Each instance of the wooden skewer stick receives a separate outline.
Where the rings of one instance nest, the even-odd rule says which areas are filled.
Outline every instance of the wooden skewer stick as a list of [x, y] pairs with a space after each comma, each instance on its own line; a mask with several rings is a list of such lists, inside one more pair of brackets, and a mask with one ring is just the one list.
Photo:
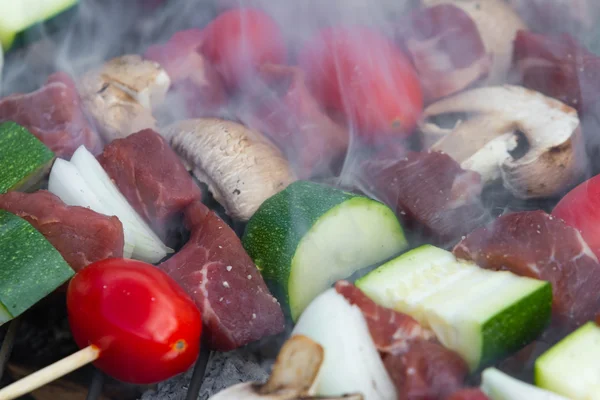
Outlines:
[[96, 347], [91, 345], [30, 375], [11, 384], [0, 390], [0, 400], [12, 400], [31, 392], [38, 388], [63, 376], [81, 367], [98, 359], [101, 351]]

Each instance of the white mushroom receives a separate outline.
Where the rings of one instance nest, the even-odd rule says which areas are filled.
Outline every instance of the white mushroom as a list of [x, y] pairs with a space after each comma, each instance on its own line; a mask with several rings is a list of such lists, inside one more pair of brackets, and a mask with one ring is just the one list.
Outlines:
[[493, 58], [492, 68], [485, 82], [488, 85], [504, 83], [511, 67], [513, 51], [513, 44], [517, 31], [527, 28], [526, 24], [514, 10], [502, 0], [420, 0], [423, 5], [429, 7], [441, 4], [451, 4], [462, 9], [473, 19], [478, 29], [487, 52], [492, 54]]
[[102, 136], [108, 141], [127, 136], [140, 130], [148, 128], [155, 129], [156, 122], [152, 114], [152, 109], [163, 102], [170, 85], [170, 78], [158, 63], [146, 60], [136, 55], [125, 55], [108, 61], [100, 68], [87, 72], [80, 81], [79, 90], [85, 107], [95, 120]]
[[[519, 198], [534, 198], [554, 195], [575, 183], [582, 174], [585, 163], [579, 119], [576, 110], [559, 101], [522, 87], [505, 85], [474, 89], [436, 102], [425, 109], [420, 127], [426, 142], [433, 143], [429, 149], [447, 153], [465, 168], [479, 172], [486, 182], [501, 178], [506, 188]], [[457, 113], [465, 115], [466, 120], [459, 120], [454, 127], [446, 128], [437, 124], [435, 118]]]
[[[304, 335], [295, 335], [286, 341], [279, 353], [272, 370], [271, 376], [265, 384], [255, 382], [241, 383], [224, 390], [211, 397], [210, 400], [242, 399], [247, 400], [295, 400], [326, 399], [322, 397], [314, 397], [314, 384], [324, 359], [324, 349], [317, 343]], [[364, 400], [361, 394], [339, 397], [329, 397], [329, 399]]]
[[265, 200], [284, 189], [296, 179], [287, 161], [279, 149], [261, 133], [234, 122], [212, 118], [181, 121], [166, 128], [162, 133], [170, 142], [173, 148], [191, 168], [198, 179], [206, 184], [216, 200], [222, 205], [231, 217], [244, 221], [248, 220]]

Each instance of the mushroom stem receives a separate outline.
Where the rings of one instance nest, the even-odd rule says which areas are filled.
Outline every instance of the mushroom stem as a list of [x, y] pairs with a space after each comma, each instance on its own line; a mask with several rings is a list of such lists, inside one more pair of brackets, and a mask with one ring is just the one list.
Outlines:
[[334, 397], [314, 397], [314, 385], [324, 359], [324, 350], [321, 345], [304, 335], [293, 335], [282, 347], [275, 362], [271, 375], [266, 383], [262, 384], [252, 382], [235, 385], [213, 396], [209, 400], [236, 400], [240, 399], [255, 400], [315, 400], [319, 399], [342, 400], [363, 400], [363, 396], [359, 394], [351, 394]]
[[[576, 110], [557, 100], [545, 96], [540, 93], [518, 86], [506, 85], [473, 89], [436, 102], [425, 109], [420, 127], [431, 150], [444, 152], [460, 163], [463, 168], [473, 170], [481, 174], [485, 183], [502, 178], [505, 187], [518, 198], [532, 198], [553, 196], [573, 185], [583, 174], [586, 162], [581, 136], [580, 123]], [[466, 114], [466, 120], [457, 122], [453, 128], [440, 127], [435, 122], [436, 117], [453, 113]]]

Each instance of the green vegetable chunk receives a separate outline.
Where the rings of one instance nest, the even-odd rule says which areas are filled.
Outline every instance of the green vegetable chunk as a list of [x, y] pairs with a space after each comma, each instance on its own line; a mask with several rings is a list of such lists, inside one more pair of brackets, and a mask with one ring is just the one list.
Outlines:
[[36, 184], [48, 171], [55, 157], [54, 153], [25, 128], [13, 122], [5, 122], [0, 124], [0, 194], [15, 190], [25, 190]]
[[548, 350], [537, 359], [535, 365], [535, 382], [538, 386], [574, 400], [600, 400], [600, 327], [593, 322], [588, 322], [564, 338], [558, 343]]
[[457, 260], [451, 252], [429, 245], [425, 245], [406, 253], [386, 263], [357, 281], [356, 285], [368, 296], [377, 303], [412, 316], [424, 326], [432, 329], [444, 346], [460, 354], [473, 371], [525, 346], [536, 338], [548, 324], [551, 314], [552, 292], [550, 282], [519, 276], [507, 271], [493, 271], [480, 268], [474, 263]]
[[53, 291], [72, 277], [75, 273], [55, 248], [48, 242], [44, 236], [25, 220], [4, 210], [0, 210], [0, 323], [4, 323], [21, 314]]
[[388, 259], [406, 248], [407, 244], [402, 227], [393, 211], [386, 205], [368, 198], [319, 184], [305, 181], [298, 181], [289, 185], [286, 189], [266, 200], [249, 221], [242, 240], [243, 245], [282, 304], [287, 304], [292, 317], [295, 321], [311, 301], [337, 280], [347, 278], [357, 271]]
[[18, 34], [26, 30], [36, 24], [52, 18], [60, 14], [78, 3], [78, 0], [2, 0], [5, 2], [0, 13], [0, 43], [5, 50], [9, 49], [13, 44]]

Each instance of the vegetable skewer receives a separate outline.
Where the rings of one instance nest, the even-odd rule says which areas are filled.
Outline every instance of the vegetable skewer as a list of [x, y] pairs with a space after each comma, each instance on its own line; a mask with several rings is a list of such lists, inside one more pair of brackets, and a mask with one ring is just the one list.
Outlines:
[[75, 340], [81, 350], [0, 390], [0, 399], [7, 400], [19, 397], [92, 362], [105, 373], [120, 381], [136, 384], [149, 384], [168, 379], [190, 368], [198, 357], [202, 330], [200, 313], [191, 299], [168, 275], [151, 265], [138, 261], [113, 258], [94, 263], [77, 273], [70, 282], [67, 294], [67, 303], [69, 322]]

